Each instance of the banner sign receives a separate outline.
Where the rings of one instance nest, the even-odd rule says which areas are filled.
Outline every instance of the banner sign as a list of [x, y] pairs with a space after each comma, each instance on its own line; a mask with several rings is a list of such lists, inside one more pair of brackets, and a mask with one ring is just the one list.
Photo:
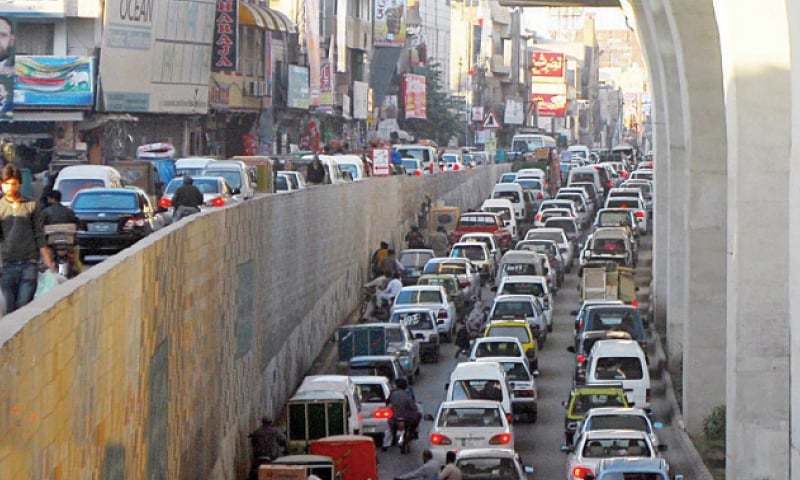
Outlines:
[[309, 77], [308, 67], [293, 65], [289, 65], [288, 70], [288, 94], [287, 105], [289, 108], [308, 109], [310, 104]]
[[483, 122], [485, 116], [484, 111], [484, 107], [482, 106], [473, 106], [472, 109], [471, 121], [474, 122]]
[[368, 83], [365, 82], [353, 81], [353, 119], [366, 119], [368, 115], [368, 104], [369, 88]]
[[16, 55], [15, 106], [45, 107], [49, 106], [62, 107], [91, 107], [94, 102], [94, 68], [93, 57], [73, 56], [28, 56]]
[[333, 87], [332, 79], [333, 81], [333, 67], [329, 60], [323, 60], [320, 67], [320, 105], [333, 106], [334, 102]]
[[523, 106], [522, 102], [516, 100], [510, 99], [507, 100], [505, 105], [504, 120], [503, 124], [512, 125], [521, 125], [524, 120], [524, 115]]
[[565, 74], [565, 57], [563, 53], [536, 51], [532, 53], [531, 62], [531, 75], [534, 77], [557, 78], [563, 78]]
[[412, 118], [427, 119], [426, 110], [426, 77], [414, 74], [404, 74], [403, 79], [402, 86], [406, 119]]
[[212, 72], [234, 71], [237, 69], [238, 61], [238, 0], [217, 0], [216, 5], [215, 23], [213, 44], [212, 61]]
[[15, 26], [10, 18], [0, 17], [0, 121], [11, 119], [12, 115], [14, 100], [15, 66]]
[[373, 152], [373, 176], [382, 176], [390, 174], [390, 151], [387, 149], [374, 149]]
[[405, 4], [404, 0], [375, 0], [373, 28], [373, 43], [375, 46], [390, 47], [404, 47], [406, 36], [405, 11]]
[[310, 95], [310, 104], [313, 106], [318, 106], [322, 103], [320, 97], [321, 93], [320, 75], [321, 73], [320, 64], [320, 34], [319, 30], [320, 22], [319, 0], [305, 0], [305, 37], [307, 50], [309, 71]]
[[537, 106], [539, 117], [566, 117], [566, 106], [567, 102], [566, 95], [562, 94], [536, 93], [531, 93], [531, 99], [532, 103]]
[[[347, 46], [347, 36], [348, 0], [336, 0], [336, 40], [335, 44], [336, 48], [336, 72], [347, 72], [348, 51]], [[328, 57], [332, 59], [334, 57]]]

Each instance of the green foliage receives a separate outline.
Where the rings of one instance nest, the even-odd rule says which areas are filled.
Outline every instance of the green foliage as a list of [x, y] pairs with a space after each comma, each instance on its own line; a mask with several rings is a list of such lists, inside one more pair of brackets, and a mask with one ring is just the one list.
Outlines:
[[427, 98], [426, 105], [427, 119], [406, 119], [401, 122], [401, 127], [419, 139], [430, 139], [436, 141], [439, 146], [446, 146], [451, 138], [460, 134], [463, 128], [458, 117], [456, 104], [448, 94], [443, 83], [441, 67], [438, 63], [432, 63], [418, 72], [426, 77], [426, 88]]
[[726, 409], [725, 405], [721, 405], [714, 408], [709, 416], [704, 421], [704, 432], [707, 439], [711, 441], [724, 441], [726, 434]]

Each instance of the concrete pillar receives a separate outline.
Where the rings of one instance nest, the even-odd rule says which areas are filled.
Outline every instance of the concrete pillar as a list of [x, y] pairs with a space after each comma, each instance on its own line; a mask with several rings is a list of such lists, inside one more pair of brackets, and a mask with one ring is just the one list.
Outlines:
[[715, 6], [721, 41], [726, 109], [728, 154], [727, 369], [727, 453], [726, 476], [727, 480], [790, 479], [790, 392], [789, 344], [790, 293], [789, 232], [790, 219], [800, 212], [790, 210], [789, 192], [798, 188], [797, 184], [790, 186], [791, 164], [792, 100], [790, 70], [790, 42], [786, 0], [717, 0]]

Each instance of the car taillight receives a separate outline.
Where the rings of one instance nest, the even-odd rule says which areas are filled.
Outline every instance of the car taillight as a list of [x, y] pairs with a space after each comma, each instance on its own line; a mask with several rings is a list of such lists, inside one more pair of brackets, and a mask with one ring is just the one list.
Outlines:
[[575, 466], [572, 471], [572, 475], [574, 479], [585, 479], [588, 475], [593, 473], [592, 469], [582, 466]]
[[541, 221], [543, 216], [542, 213], [537, 213], [535, 219], [537, 221]]
[[446, 319], [448, 314], [447, 310], [443, 309], [440, 309], [437, 315], [438, 320], [439, 319]]
[[432, 433], [430, 436], [430, 443], [433, 445], [451, 445], [452, 443], [451, 439], [444, 435], [437, 433]]
[[583, 328], [583, 324], [584, 326], [583, 320], [580, 320], [578, 324], [578, 331], [581, 331]]
[[129, 219], [124, 223], [123, 229], [127, 230], [131, 230], [135, 227], [141, 228], [145, 226], [146, 222], [143, 218], [135, 217]]
[[645, 218], [645, 212], [641, 210], [637, 210], [634, 214], [637, 219], [641, 219]]
[[207, 205], [214, 207], [221, 207], [225, 205], [226, 201], [223, 197], [215, 197], [207, 202]]
[[583, 365], [586, 360], [586, 359], [585, 355], [581, 354], [579, 354], [576, 356], [576, 360], [579, 365]]
[[461, 288], [466, 288], [468, 285], [469, 287], [469, 282], [465, 280], [461, 280], [460, 279], [459, 284]]
[[162, 208], [166, 209], [172, 207], [172, 202], [170, 198], [166, 197], [162, 197], [159, 201], [159, 206]]
[[508, 422], [511, 423], [513, 422], [513, 413], [506, 413], [506, 417]]
[[393, 418], [393, 411], [391, 407], [386, 407], [382, 408], [379, 408], [373, 411], [372, 416], [373, 418], [382, 419], [389, 419]]
[[492, 437], [489, 441], [489, 445], [506, 445], [511, 442], [512, 436], [510, 433], [502, 433]]

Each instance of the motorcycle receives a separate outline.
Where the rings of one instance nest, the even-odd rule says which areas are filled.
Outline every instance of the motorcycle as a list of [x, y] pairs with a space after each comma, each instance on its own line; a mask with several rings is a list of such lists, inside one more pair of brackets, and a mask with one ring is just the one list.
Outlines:
[[385, 322], [389, 321], [390, 311], [389, 305], [384, 301], [379, 301], [376, 294], [378, 286], [366, 286], [362, 288], [362, 300], [359, 317], [360, 321], [364, 323], [375, 322]]
[[401, 454], [406, 454], [410, 452], [411, 446], [410, 446], [415, 437], [415, 433], [413, 427], [413, 423], [399, 417], [396, 421], [395, 433], [396, 435], [396, 443], [400, 448]]
[[58, 274], [66, 278], [71, 278], [79, 273], [74, 250], [77, 228], [75, 224], [52, 224], [44, 227], [44, 232], [47, 245], [53, 252], [53, 259], [57, 267]]

